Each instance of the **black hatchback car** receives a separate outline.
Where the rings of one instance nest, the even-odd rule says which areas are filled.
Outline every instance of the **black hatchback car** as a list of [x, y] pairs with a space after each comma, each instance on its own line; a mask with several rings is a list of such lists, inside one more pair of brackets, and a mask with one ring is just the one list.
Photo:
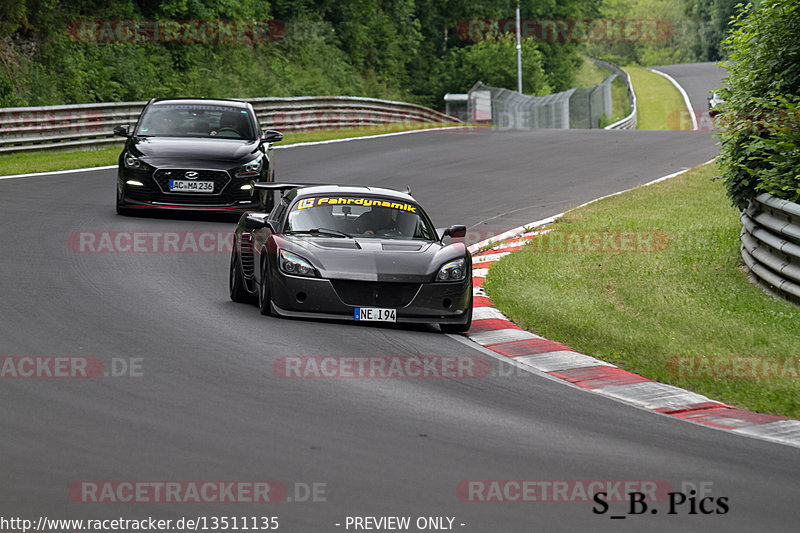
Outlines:
[[274, 182], [272, 143], [282, 140], [282, 133], [272, 130], [261, 131], [255, 112], [250, 103], [230, 100], [190, 99], [153, 99], [146, 106], [132, 131], [128, 125], [114, 127], [114, 133], [127, 138], [119, 160], [116, 202], [117, 213], [126, 214], [138, 209], [188, 209], [218, 211], [240, 211], [269, 208], [267, 195], [253, 196], [251, 182]]

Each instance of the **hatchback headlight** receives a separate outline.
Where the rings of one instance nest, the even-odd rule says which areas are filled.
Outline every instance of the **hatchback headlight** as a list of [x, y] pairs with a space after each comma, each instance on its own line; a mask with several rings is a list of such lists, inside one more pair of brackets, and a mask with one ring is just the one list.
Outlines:
[[134, 156], [128, 152], [126, 152], [123, 158], [124, 164], [126, 168], [141, 169], [146, 168], [146, 164], [138, 158]]
[[279, 255], [279, 265], [281, 271], [287, 274], [301, 276], [316, 277], [316, 271], [312, 265], [306, 260], [299, 256], [284, 250], [280, 250]]
[[466, 268], [466, 258], [461, 258], [447, 263], [440, 268], [437, 274], [435, 282], [448, 282], [461, 281], [465, 279], [467, 275]]
[[263, 156], [259, 156], [255, 159], [254, 159], [236, 170], [235, 173], [237, 178], [251, 178], [257, 176], [260, 172], [262, 168], [263, 164]]

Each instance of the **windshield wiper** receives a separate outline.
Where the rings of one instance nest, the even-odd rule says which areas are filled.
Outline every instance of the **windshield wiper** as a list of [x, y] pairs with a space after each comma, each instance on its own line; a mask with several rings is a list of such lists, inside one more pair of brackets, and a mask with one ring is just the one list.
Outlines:
[[293, 235], [296, 234], [308, 234], [317, 235], [321, 234], [334, 236], [346, 238], [353, 238], [352, 236], [346, 233], [336, 230], [324, 228], [311, 228], [313, 229], [301, 230], [294, 230], [286, 231], [285, 234]]

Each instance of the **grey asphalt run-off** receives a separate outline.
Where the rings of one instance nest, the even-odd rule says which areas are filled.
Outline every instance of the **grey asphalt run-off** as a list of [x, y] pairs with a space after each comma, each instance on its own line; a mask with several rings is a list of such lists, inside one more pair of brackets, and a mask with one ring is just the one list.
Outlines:
[[[483, 378], [409, 379], [286, 379], [273, 373], [273, 363], [281, 356], [394, 356], [486, 355], [481, 351], [429, 327], [375, 327], [319, 321], [265, 318], [253, 307], [228, 301], [226, 253], [76, 253], [66, 245], [70, 233], [85, 231], [231, 230], [232, 222], [191, 217], [118, 217], [113, 213], [114, 170], [0, 181], [3, 265], [0, 275], [0, 355], [93, 356], [103, 360], [141, 358], [140, 377], [77, 379], [0, 379], [0, 458], [0, 516], [83, 518], [214, 516], [279, 516], [282, 531], [309, 532], [345, 530], [334, 525], [353, 515], [455, 516], [458, 530], [480, 532], [579, 531], [786, 531], [798, 521], [798, 450], [703, 427], [629, 407], [493, 360], [493, 373]], [[486, 232], [508, 229], [711, 159], [716, 153], [715, 140], [706, 132], [542, 131], [444, 131], [280, 150], [277, 154], [279, 179], [411, 187], [438, 226], [461, 223]], [[672, 516], [665, 501], [655, 504], [659, 512], [610, 521], [609, 515], [626, 513], [627, 504], [614, 504], [605, 516], [592, 513], [593, 502], [484, 503], [460, 501], [455, 490], [461, 481], [482, 479], [567, 480], [666, 480], [677, 490], [703, 486], [728, 499], [728, 514], [689, 514], [688, 505]], [[83, 480], [275, 480], [287, 486], [292, 497], [295, 483], [325, 483], [325, 501], [274, 504], [83, 504], [70, 501], [68, 487]]]

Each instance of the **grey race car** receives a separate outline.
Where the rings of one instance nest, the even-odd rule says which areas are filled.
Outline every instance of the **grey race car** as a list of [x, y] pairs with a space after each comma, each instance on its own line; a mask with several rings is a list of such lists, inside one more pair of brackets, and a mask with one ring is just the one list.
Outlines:
[[445, 237], [463, 237], [467, 229], [459, 224], [440, 231], [434, 228], [429, 218], [410, 194], [389, 189], [362, 186], [269, 184], [254, 183], [255, 189], [284, 192], [271, 212], [249, 212], [242, 215], [235, 231], [230, 267], [229, 285], [231, 300], [238, 302], [258, 302], [262, 314], [290, 317], [334, 319], [356, 321], [435, 323], [445, 332], [462, 332], [470, 329], [472, 314], [471, 256], [462, 242], [443, 243]]

